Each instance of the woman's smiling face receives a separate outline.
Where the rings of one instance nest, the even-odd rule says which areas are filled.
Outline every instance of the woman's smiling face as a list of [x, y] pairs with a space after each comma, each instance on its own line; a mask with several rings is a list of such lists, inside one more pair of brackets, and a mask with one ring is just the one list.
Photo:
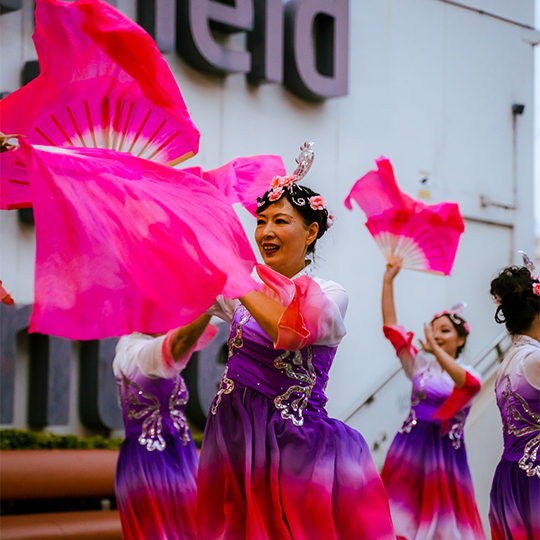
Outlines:
[[451, 321], [446, 315], [442, 315], [431, 322], [435, 342], [452, 357], [456, 359], [458, 348], [464, 344], [465, 339], [459, 335]]
[[265, 263], [274, 270], [287, 277], [291, 278], [304, 268], [307, 248], [317, 237], [318, 229], [317, 222], [306, 225], [301, 215], [290, 203], [285, 196], [274, 202], [257, 215], [257, 227], [255, 233], [255, 239]]

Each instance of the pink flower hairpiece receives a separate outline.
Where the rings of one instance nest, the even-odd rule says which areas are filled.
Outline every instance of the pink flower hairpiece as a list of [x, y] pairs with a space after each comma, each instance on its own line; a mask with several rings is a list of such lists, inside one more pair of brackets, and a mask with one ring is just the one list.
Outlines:
[[445, 310], [435, 314], [432, 320], [438, 319], [440, 317], [444, 315], [448, 315], [452, 322], [458, 326], [462, 324], [466, 331], [470, 334], [470, 327], [467, 322], [459, 319], [458, 315], [462, 313], [467, 307], [467, 302], [462, 301], [454, 306], [449, 310]]
[[309, 197], [309, 201], [310, 207], [314, 210], [322, 210], [326, 208], [327, 208], [327, 203], [321, 195], [317, 195], [310, 198]]
[[535, 295], [540, 296], [540, 283], [533, 283], [532, 290]]

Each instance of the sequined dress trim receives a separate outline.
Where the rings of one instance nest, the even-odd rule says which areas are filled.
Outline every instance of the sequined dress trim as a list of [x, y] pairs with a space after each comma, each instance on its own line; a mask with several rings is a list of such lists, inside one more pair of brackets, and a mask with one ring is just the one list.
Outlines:
[[409, 414], [399, 431], [399, 433], [410, 433], [413, 427], [417, 424], [417, 420], [416, 413], [414, 407], [418, 405], [421, 400], [425, 400], [426, 396], [424, 388], [426, 381], [431, 378], [431, 374], [427, 370], [422, 373], [419, 383], [419, 387], [417, 392], [413, 385], [413, 389], [411, 399], [411, 408]]
[[[286, 375], [290, 378], [298, 382], [305, 383], [305, 385], [297, 384], [292, 386], [283, 394], [274, 398], [274, 403], [277, 409], [281, 411], [281, 415], [283, 419], [290, 419], [295, 426], [302, 426], [304, 422], [303, 412], [308, 403], [317, 380], [316, 373], [312, 363], [313, 357], [312, 346], [306, 346], [306, 356], [307, 370], [303, 365], [303, 359], [300, 351], [295, 352], [291, 363], [284, 361], [291, 355], [291, 351], [287, 351], [274, 360], [274, 367], [281, 370], [285, 370]], [[299, 397], [291, 401], [292, 394], [297, 394]], [[294, 365], [298, 371], [294, 371]]]
[[[505, 389], [501, 394], [505, 402], [507, 430], [508, 434], [519, 438], [533, 434], [538, 434], [526, 444], [523, 455], [519, 461], [519, 467], [524, 470], [528, 477], [537, 476], [540, 478], [540, 463], [536, 464], [537, 459], [540, 446], [540, 415], [531, 410], [526, 400], [516, 392], [511, 389], [510, 379], [507, 377], [507, 384]], [[520, 404], [523, 410], [527, 416], [522, 415], [516, 406], [516, 402]], [[518, 428], [514, 422], [525, 424], [524, 427]], [[513, 398], [514, 402], [510, 399]]]
[[[307, 405], [317, 381], [316, 371], [313, 365], [313, 350], [311, 346], [306, 346], [306, 359], [307, 369], [303, 364], [303, 359], [301, 351], [292, 352], [286, 351], [274, 360], [274, 368], [284, 371], [288, 377], [302, 384], [296, 384], [288, 388], [286, 392], [274, 399], [274, 406], [281, 411], [281, 417], [286, 420], [290, 420], [296, 426], [302, 426], [304, 422], [303, 412]], [[243, 326], [247, 323], [251, 316], [245, 307], [239, 304], [238, 310], [242, 310], [240, 320], [235, 326], [234, 336], [228, 340], [228, 360], [234, 355], [235, 349], [243, 348]], [[235, 388], [234, 381], [228, 377], [228, 367], [227, 365], [217, 393], [211, 408], [211, 413], [215, 416], [224, 394], [230, 394]], [[285, 360], [293, 355], [291, 363]]]
[[[141, 433], [137, 441], [149, 451], [164, 451], [166, 447], [166, 442], [162, 435], [163, 425], [160, 402], [156, 396], [143, 390], [140, 386], [122, 373], [122, 383], [124, 407], [127, 413], [128, 420], [138, 420], [144, 418], [141, 428]], [[168, 401], [168, 411], [174, 426], [181, 436], [183, 445], [187, 445], [191, 439], [188, 424], [183, 410], [188, 400], [188, 393], [184, 381], [181, 377], [177, 377]]]
[[[251, 315], [243, 305], [239, 304], [237, 310], [241, 311], [241, 317], [239, 322], [235, 326], [235, 332], [234, 337], [231, 337], [228, 342], [228, 360], [232, 357], [235, 349], [239, 349], [243, 347], [243, 327], [250, 319]], [[229, 394], [234, 390], [235, 386], [234, 381], [228, 378], [228, 365], [227, 365], [218, 390], [211, 408], [211, 414], [216, 415], [219, 404], [221, 403], [223, 394]]]

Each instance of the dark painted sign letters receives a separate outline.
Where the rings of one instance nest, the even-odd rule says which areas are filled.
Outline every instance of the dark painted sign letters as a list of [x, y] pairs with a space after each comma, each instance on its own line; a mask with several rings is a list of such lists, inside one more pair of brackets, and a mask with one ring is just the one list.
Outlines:
[[[12, 424], [14, 420], [15, 378], [17, 351], [22, 354], [28, 344], [28, 354], [30, 361], [28, 387], [28, 424], [36, 429], [51, 425], [65, 425], [69, 423], [70, 387], [77, 382], [72, 380], [72, 357], [78, 353], [79, 364], [78, 405], [79, 418], [86, 427], [99, 431], [123, 428], [123, 422], [117, 396], [117, 386], [112, 367], [118, 338], [76, 342], [57, 337], [38, 334], [27, 334], [32, 306], [28, 305], [13, 307], [0, 303], [0, 344], [1, 424]], [[194, 354], [183, 373], [190, 396], [186, 413], [191, 422], [203, 430], [210, 406], [222, 377], [227, 359], [227, 342], [229, 327], [224, 323], [218, 323], [218, 334], [203, 350]]]

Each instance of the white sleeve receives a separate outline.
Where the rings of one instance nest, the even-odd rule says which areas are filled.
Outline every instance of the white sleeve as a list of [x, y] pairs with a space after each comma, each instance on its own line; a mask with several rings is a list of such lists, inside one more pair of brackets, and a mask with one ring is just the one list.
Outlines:
[[172, 367], [166, 366], [163, 360], [162, 349], [166, 335], [154, 337], [136, 333], [128, 336], [123, 336], [118, 343], [116, 349], [116, 354], [113, 363], [113, 370], [117, 378], [121, 378], [121, 372], [130, 378], [134, 377], [137, 371], [150, 378], [171, 378], [177, 375], [184, 366], [179, 364]]
[[534, 351], [526, 356], [523, 362], [523, 366], [526, 379], [533, 387], [540, 390], [540, 349], [535, 348]]
[[215, 316], [219, 318], [228, 324], [231, 324], [233, 317], [237, 301], [236, 299], [225, 299], [220, 295], [212, 305], [207, 311], [206, 313], [210, 315]]
[[338, 345], [346, 334], [346, 330], [344, 320], [348, 306], [348, 295], [344, 288], [336, 282], [330, 281], [324, 281], [320, 280], [319, 284], [326, 297], [331, 300], [325, 313], [321, 315], [326, 318], [326, 328], [324, 334], [317, 339], [314, 345], [323, 345], [333, 347]]

